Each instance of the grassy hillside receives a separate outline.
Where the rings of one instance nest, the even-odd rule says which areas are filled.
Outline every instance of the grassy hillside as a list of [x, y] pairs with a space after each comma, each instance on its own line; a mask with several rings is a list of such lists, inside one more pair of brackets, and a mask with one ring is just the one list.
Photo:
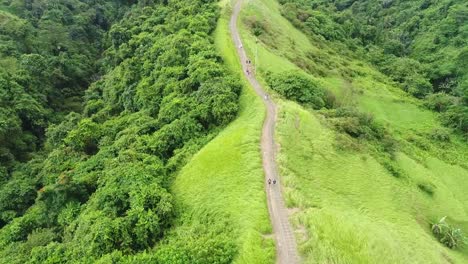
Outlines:
[[[466, 194], [468, 173], [465, 162], [468, 147], [461, 137], [444, 130], [435, 113], [425, 109], [420, 101], [408, 95], [396, 86], [390, 78], [380, 73], [365, 62], [355, 58], [349, 50], [336, 50], [324, 40], [313, 40], [292, 26], [289, 21], [281, 16], [279, 4], [275, 0], [247, 1], [243, 15], [243, 36], [246, 40], [246, 47], [254, 59], [257, 52], [259, 65], [258, 72], [266, 79], [269, 72], [278, 73], [294, 70], [306, 75], [320, 86], [335, 93], [337, 106], [355, 108], [361, 112], [371, 114], [375, 123], [382, 127], [395, 145], [391, 153], [380, 148], [381, 143], [361, 138], [355, 139], [335, 128], [337, 120], [330, 115], [328, 109], [319, 111], [284, 100], [278, 95], [280, 106], [277, 135], [281, 148], [279, 158], [288, 207], [295, 208], [291, 217], [295, 225], [301, 253], [308, 263], [465, 263], [468, 259], [467, 247], [449, 249], [437, 241], [431, 233], [430, 224], [447, 215], [450, 222], [468, 232], [468, 198]], [[442, 131], [449, 139], [440, 139], [437, 135]], [[254, 34], [258, 35], [259, 43], [256, 47]]]
[[[175, 226], [166, 240], [163, 244], [163, 248], [182, 243], [188, 238], [194, 245], [203, 240], [219, 240], [230, 245], [234, 263], [272, 263], [275, 255], [273, 239], [268, 235], [271, 231], [264, 189], [263, 174], [259, 145], [260, 135], [264, 117], [264, 108], [262, 103], [249, 86], [244, 82], [240, 103], [240, 113], [236, 120], [231, 124], [192, 158], [176, 177], [173, 187], [173, 192], [178, 206], [182, 213]], [[232, 72], [238, 73], [242, 72], [230, 35], [228, 24], [230, 16], [230, 5], [227, 0], [221, 3], [223, 11], [215, 33], [216, 46]], [[194, 259], [186, 260], [192, 263], [209, 263], [211, 259], [207, 258], [198, 262]], [[205, 234], [195, 232], [200, 225], [204, 225], [207, 229]], [[210, 248], [202, 248], [192, 250], [206, 251]], [[188, 263], [178, 261], [174, 259], [174, 263]]]
[[325, 41], [339, 52], [348, 49], [353, 57], [368, 61], [393, 80], [397, 86], [416, 97], [425, 99], [427, 107], [441, 113], [441, 119], [443, 124], [454, 129], [466, 137], [468, 130], [468, 66], [467, 62], [468, 48], [468, 28], [465, 22], [468, 18], [468, 4], [462, 0], [450, 0], [380, 1], [365, 0], [361, 1], [335, 0], [331, 1], [311, 0], [279, 0], [282, 4], [281, 13], [316, 42]]

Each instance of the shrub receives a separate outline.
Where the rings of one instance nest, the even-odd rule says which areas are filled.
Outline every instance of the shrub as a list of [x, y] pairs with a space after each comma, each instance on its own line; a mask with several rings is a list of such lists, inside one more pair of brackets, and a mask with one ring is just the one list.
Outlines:
[[325, 115], [328, 117], [333, 118], [333, 123], [336, 129], [349, 135], [354, 138], [375, 139], [379, 140], [384, 138], [386, 133], [385, 128], [380, 124], [375, 121], [372, 114], [359, 112], [356, 108], [347, 107], [343, 107], [332, 111], [327, 112]]
[[246, 23], [251, 30], [254, 35], [258, 37], [259, 36], [268, 31], [266, 26], [265, 23], [259, 20], [255, 17], [249, 17], [246, 19]]
[[345, 151], [346, 150], [356, 151], [360, 151], [362, 148], [363, 147], [354, 140], [348, 136], [341, 134], [337, 134], [335, 140], [335, 146], [337, 149]]
[[425, 106], [430, 109], [439, 112], [445, 112], [449, 107], [455, 103], [455, 99], [454, 97], [444, 93], [434, 93], [436, 94], [431, 94], [425, 97]]
[[382, 164], [387, 171], [393, 176], [397, 178], [399, 178], [403, 176], [404, 174], [404, 172], [393, 162], [386, 160], [382, 162]]
[[334, 93], [329, 90], [325, 90], [324, 103], [325, 101], [325, 107], [329, 109], [337, 108], [340, 104], [340, 103], [337, 99], [337, 98]]
[[277, 92], [288, 99], [293, 100], [299, 103], [310, 106], [315, 109], [319, 109], [325, 106], [325, 90], [319, 86], [319, 84], [314, 80], [298, 72], [294, 71], [291, 71], [278, 74], [273, 74], [269, 73], [267, 76], [267, 81], [270, 87]]
[[204, 219], [200, 222], [196, 222], [189, 226], [185, 225], [178, 229], [176, 229], [177, 233], [170, 239], [164, 243], [160, 244], [158, 250], [155, 255], [157, 260], [161, 263], [191, 263], [195, 264], [210, 263], [216, 263], [223, 264], [232, 263], [237, 252], [235, 241], [232, 238], [232, 232], [230, 225], [227, 221], [216, 222], [211, 219]]
[[450, 131], [449, 129], [441, 128], [437, 128], [433, 130], [430, 135], [431, 139], [444, 142], [449, 142], [450, 140]]
[[446, 222], [446, 216], [445, 216], [439, 220], [440, 221], [432, 225], [432, 232], [438, 240], [440, 242], [446, 246], [451, 249], [459, 247], [467, 243], [467, 239], [459, 228], [456, 228]]
[[442, 121], [444, 125], [454, 128], [460, 131], [467, 137], [468, 137], [468, 106], [458, 105], [460, 106], [456, 106], [450, 107], [450, 109], [445, 112], [442, 117]]
[[417, 185], [419, 189], [430, 196], [433, 196], [434, 194], [434, 190], [435, 186], [433, 184], [421, 183]]
[[431, 93], [433, 88], [430, 82], [425, 78], [419, 75], [414, 75], [416, 76], [408, 76], [404, 82], [403, 84], [406, 91], [408, 92], [412, 95], [418, 98], [422, 98], [427, 95]]

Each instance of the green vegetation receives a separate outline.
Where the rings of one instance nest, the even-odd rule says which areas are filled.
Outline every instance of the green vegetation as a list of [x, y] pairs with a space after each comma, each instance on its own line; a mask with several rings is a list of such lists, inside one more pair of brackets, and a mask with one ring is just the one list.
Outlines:
[[349, 56], [356, 58], [364, 58], [393, 80], [399, 83], [400, 87], [409, 93], [419, 98], [423, 98], [437, 92], [443, 96], [455, 96], [456, 100], [447, 101], [448, 107], [439, 109], [446, 113], [441, 117], [446, 125], [457, 129], [467, 136], [468, 130], [468, 44], [466, 20], [468, 19], [468, 7], [465, 1], [443, 1], [419, 0], [410, 2], [397, 0], [381, 1], [332, 1], [308, 0], [280, 0], [282, 14], [315, 41], [326, 40], [336, 46], [342, 48], [347, 47], [350, 51]]
[[[25, 69], [2, 73], [1, 90], [3, 111], [1, 137], [2, 162], [0, 182], [0, 263], [148, 263], [204, 263], [208, 261], [224, 264], [248, 254], [262, 255], [260, 263], [271, 260], [271, 242], [260, 235], [269, 231], [259, 167], [259, 155], [252, 150], [240, 153], [237, 145], [232, 146], [232, 152], [243, 157], [231, 166], [244, 169], [257, 167], [257, 174], [245, 171], [239, 189], [232, 194], [232, 198], [241, 193], [252, 198], [248, 215], [233, 199], [232, 206], [238, 212], [231, 218], [232, 211], [225, 211], [226, 217], [219, 214], [228, 207], [217, 207], [210, 213], [193, 209], [199, 217], [185, 210], [185, 205], [177, 174], [193, 155], [212, 139], [238, 115], [241, 83], [224, 65], [212, 37], [218, 18], [218, 9], [214, 1], [143, 1], [124, 7], [117, 1], [102, 8], [99, 2], [67, 1], [56, 4], [49, 1], [34, 3], [31, 11], [20, 1], [2, 1], [2, 12], [15, 18], [3, 20], [28, 25], [34, 33], [30, 39], [32, 47], [43, 44], [36, 36], [55, 42], [45, 44], [53, 50], [38, 46], [44, 54], [29, 54], [31, 47], [17, 47], [18, 58], [28, 58], [23, 64], [34, 71], [30, 77], [20, 76]], [[233, 143], [246, 130], [243, 122], [222, 140]], [[245, 143], [256, 138], [260, 119], [247, 120], [253, 127], [246, 136]], [[69, 96], [81, 98], [85, 89], [83, 107], [73, 108], [66, 102]], [[26, 81], [44, 87], [35, 94], [33, 87], [24, 85]], [[61, 61], [56, 68], [44, 64], [48, 59]], [[249, 189], [251, 177], [258, 178], [255, 191]], [[12, 32], [1, 30], [2, 38], [8, 41]], [[112, 27], [100, 13], [115, 19]], [[56, 82], [45, 70], [61, 76]], [[177, 224], [191, 220], [191, 224], [172, 229]], [[91, 35], [81, 42], [79, 32]], [[17, 19], [12, 13], [26, 16]], [[65, 67], [78, 66], [69, 72]], [[43, 23], [52, 28], [40, 28]], [[208, 171], [202, 171], [202, 176], [208, 176]], [[241, 255], [249, 247], [252, 251]], [[72, 91], [68, 95], [59, 91]], [[92, 30], [97, 27], [99, 35]], [[233, 169], [226, 177], [235, 173]], [[269, 249], [260, 254], [264, 247]], [[26, 40], [17, 43], [27, 44]]]
[[[335, 9], [329, 8], [330, 15], [320, 9], [321, 4], [327, 5], [326, 1], [286, 1], [263, 0], [247, 2], [243, 14], [243, 36], [246, 48], [252, 58], [257, 58], [257, 70], [275, 94], [280, 106], [277, 129], [277, 140], [280, 145], [279, 161], [288, 207], [294, 208], [291, 220], [295, 227], [300, 251], [306, 263], [462, 263], [468, 262], [468, 247], [464, 245], [451, 249], [443, 245], [433, 233], [431, 225], [444, 214], [452, 226], [464, 233], [468, 230], [468, 210], [466, 153], [468, 149], [465, 139], [451, 129], [443, 127], [444, 117], [437, 113], [451, 109], [462, 100], [460, 96], [451, 92], [429, 94], [427, 99], [417, 99], [404, 90], [404, 85], [361, 53], [366, 50], [362, 43], [356, 42], [354, 47], [349, 45], [355, 40], [345, 35], [334, 35], [333, 28], [342, 26], [333, 20]], [[271, 73], [277, 76], [287, 75], [292, 72], [304, 75], [315, 83], [333, 103], [317, 111], [309, 103], [274, 88], [275, 84], [268, 81]], [[365, 17], [366, 10], [356, 8], [361, 2], [378, 5], [375, 1], [346, 1]], [[297, 25], [286, 13], [291, 6], [297, 6], [292, 10], [299, 20]], [[310, 6], [305, 7], [301, 4], [316, 2], [310, 15]], [[300, 19], [302, 14], [309, 21], [308, 28]], [[396, 9], [404, 5], [393, 0]], [[427, 78], [428, 71], [424, 70], [419, 74]], [[313, 29], [330, 35], [326, 38]], [[283, 96], [299, 103], [284, 101]], [[373, 49], [378, 48], [379, 43], [375, 43]]]
[[[261, 101], [245, 83], [240, 99], [240, 110], [238, 118], [225, 128], [221, 133], [198, 152], [182, 169], [176, 177], [171, 189], [176, 201], [176, 207], [180, 212], [172, 228], [159, 246], [155, 248], [156, 254], [169, 254], [173, 257], [167, 263], [272, 263], [275, 256], [273, 238], [269, 236], [271, 229], [266, 204], [261, 157], [258, 149], [264, 116], [264, 109]], [[228, 23], [230, 16], [229, 4], [224, 1], [222, 14], [215, 35], [216, 45], [226, 63], [232, 71], [239, 74], [242, 72], [228, 28]], [[146, 263], [155, 258], [148, 258]]]
[[51, 3], [50, 1], [27, 1], [11, 0], [0, 2], [0, 167], [0, 178], [5, 178], [16, 162], [23, 162], [29, 160], [33, 153], [41, 149], [44, 139], [44, 132], [50, 123], [59, 123], [68, 112], [81, 110], [82, 96], [89, 84], [102, 75], [99, 57], [105, 48], [102, 41], [105, 33], [109, 28], [128, 8], [128, 1], [94, 1], [94, 2], [70, 0]]
[[466, 243], [467, 239], [463, 234], [459, 228], [456, 228], [450, 225], [446, 222], [446, 217], [444, 217], [439, 220], [439, 222], [432, 225], [432, 231], [435, 236], [439, 239], [439, 241], [445, 245], [450, 248], [454, 248], [462, 246]]
[[[268, 218], [259, 143], [264, 113], [262, 102], [240, 77], [241, 69], [228, 29], [232, 0], [119, 1], [51, 0], [30, 1], [2, 0], [0, 10], [0, 263], [274, 263], [274, 243]], [[279, 106], [276, 138], [280, 146], [278, 158], [286, 200], [304, 261], [310, 263], [468, 263], [468, 248], [465, 235], [468, 231], [468, 176], [466, 135], [468, 130], [467, 4], [460, 0], [370, 1], [258, 0], [245, 2], [240, 25], [245, 48], [253, 62], [260, 79]]]
[[318, 85], [311, 79], [304, 75], [300, 73], [294, 72], [284, 72], [286, 73], [267, 74], [267, 80], [268, 84], [272, 89], [280, 94], [286, 98], [302, 103], [302, 104], [310, 106], [315, 109], [319, 109], [325, 106], [325, 93], [323, 89], [318, 87]]

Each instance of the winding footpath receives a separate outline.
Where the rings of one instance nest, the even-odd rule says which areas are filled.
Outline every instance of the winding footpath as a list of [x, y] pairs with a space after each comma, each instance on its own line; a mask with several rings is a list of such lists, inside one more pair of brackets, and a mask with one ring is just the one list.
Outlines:
[[[255, 77], [250, 66], [247, 62], [248, 58], [242, 44], [237, 25], [239, 14], [242, 6], [243, 0], [238, 0], [235, 4], [229, 25], [231, 33], [243, 70], [245, 76], [257, 94], [264, 102], [267, 112], [266, 118], [263, 127], [261, 142], [261, 148], [263, 155], [263, 166], [265, 173], [265, 179], [268, 207], [271, 221], [276, 242], [277, 263], [284, 264], [292, 264], [300, 262], [293, 230], [288, 220], [288, 212], [283, 200], [281, 192], [281, 186], [275, 158], [276, 146], [274, 140], [274, 133], [276, 118], [277, 107], [275, 103], [269, 99], [269, 97]], [[267, 183], [268, 179], [276, 179], [277, 183], [270, 185]]]

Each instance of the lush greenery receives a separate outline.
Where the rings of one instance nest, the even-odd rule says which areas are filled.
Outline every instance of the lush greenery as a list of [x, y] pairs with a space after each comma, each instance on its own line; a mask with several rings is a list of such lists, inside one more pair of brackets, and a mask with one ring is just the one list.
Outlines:
[[[85, 263], [121, 261], [175, 263], [194, 262], [209, 257], [216, 263], [229, 263], [236, 255], [236, 247], [225, 237], [231, 234], [222, 223], [207, 233], [203, 229], [209, 220], [198, 219], [202, 223], [187, 230], [195, 236], [206, 236], [183, 246], [180, 239], [148, 255], [134, 255], [152, 249], [166, 234], [180, 211], [170, 190], [175, 173], [204, 145], [237, 115], [241, 84], [227, 70], [217, 52], [211, 35], [217, 24], [218, 8], [214, 1], [141, 1], [132, 5], [132, 1], [108, 3], [97, 1], [37, 1], [30, 6], [24, 1], [3, 1], [1, 14], [3, 22], [31, 28], [31, 36], [14, 36], [24, 30], [1, 30], [4, 50], [2, 63], [10, 63], [1, 80], [2, 117], [0, 134], [2, 156], [0, 202], [0, 259], [2, 263]], [[84, 97], [83, 108], [78, 106]]]
[[90, 83], [100, 77], [99, 63], [100, 55], [104, 49], [102, 38], [111, 25], [128, 7], [128, 1], [97, 1], [93, 2], [72, 0], [55, 2], [47, 1], [23, 1], [13, 0], [0, 2], [0, 105], [0, 170], [2, 175], [18, 161], [23, 162], [31, 158], [31, 153], [41, 149], [44, 139], [44, 132], [50, 123], [59, 123], [68, 111], [80, 112], [83, 93]]
[[[342, 0], [331, 1], [309, 0], [280, 0], [282, 14], [314, 40], [325, 40], [347, 47], [354, 53], [350, 56], [365, 58], [400, 85], [405, 91], [419, 98], [427, 97], [430, 105], [443, 100], [447, 106], [436, 111], [444, 112], [442, 116], [444, 124], [459, 130], [466, 135], [468, 130], [468, 28], [465, 23], [468, 18], [468, 7], [465, 1], [435, 1], [429, 0], [407, 1], [392, 0], [386, 1], [364, 1]], [[446, 99], [453, 96], [453, 100]]]
[[[242, 34], [245, 41], [244, 47], [257, 62], [256, 69], [266, 86], [270, 84], [273, 97], [279, 104], [277, 131], [277, 141], [281, 147], [278, 159], [287, 204], [293, 214], [290, 218], [295, 228], [299, 249], [305, 263], [466, 263], [468, 259], [468, 247], [462, 244], [451, 249], [438, 241], [430, 227], [445, 214], [448, 223], [466, 235], [468, 228], [468, 208], [466, 155], [468, 146], [459, 133], [443, 126], [444, 119], [437, 112], [453, 107], [452, 100], [460, 101], [459, 95], [446, 93], [435, 100], [421, 99], [409, 94], [401, 83], [378, 67], [367, 57], [365, 45], [357, 41], [354, 48], [348, 45], [353, 39], [345, 36], [342, 40], [326, 39], [293, 22], [285, 13], [285, 6], [274, 0], [258, 0], [245, 5]], [[331, 105], [317, 110], [310, 105], [275, 88], [269, 76], [287, 76], [293, 72], [304, 76], [325, 91], [326, 98], [334, 98]], [[325, 22], [314, 29], [333, 32], [324, 28]], [[298, 6], [297, 11], [311, 10], [305, 6]], [[313, 11], [324, 12], [317, 5]], [[357, 4], [371, 1], [349, 1]], [[334, 18], [331, 13], [322, 19]], [[332, 1], [320, 1], [323, 6]], [[332, 26], [342, 27], [331, 20]], [[296, 94], [305, 92], [295, 89]], [[393, 1], [397, 8], [401, 4]], [[440, 93], [430, 93], [435, 97]], [[410, 4], [416, 1], [405, 1]]]
[[324, 89], [318, 86], [313, 80], [306, 76], [300, 73], [294, 72], [284, 72], [286, 73], [272, 74], [267, 74], [267, 81], [270, 87], [277, 92], [287, 98], [309, 106], [315, 109], [319, 109], [325, 106], [325, 93]]
[[[272, 263], [275, 256], [264, 192], [259, 141], [264, 113], [261, 100], [231, 72], [242, 73], [228, 29], [231, 0], [222, 0], [223, 14], [215, 0], [152, 0], [130, 1], [40, 0], [36, 1], [2, 0], [0, 10], [0, 263]], [[467, 263], [468, 247], [464, 242], [468, 227], [467, 143], [460, 134], [467, 134], [467, 5], [461, 0], [374, 1], [262, 0], [244, 1], [241, 28], [244, 46], [255, 64], [260, 81], [271, 89], [272, 99], [279, 102], [277, 141], [281, 146], [278, 158], [286, 200], [304, 261], [314, 263]]]
[[440, 242], [450, 248], [454, 248], [462, 246], [466, 243], [467, 239], [462, 232], [461, 229], [455, 227], [451, 225], [446, 222], [446, 217], [443, 217], [436, 223], [432, 225], [432, 231], [434, 235], [438, 238]]

